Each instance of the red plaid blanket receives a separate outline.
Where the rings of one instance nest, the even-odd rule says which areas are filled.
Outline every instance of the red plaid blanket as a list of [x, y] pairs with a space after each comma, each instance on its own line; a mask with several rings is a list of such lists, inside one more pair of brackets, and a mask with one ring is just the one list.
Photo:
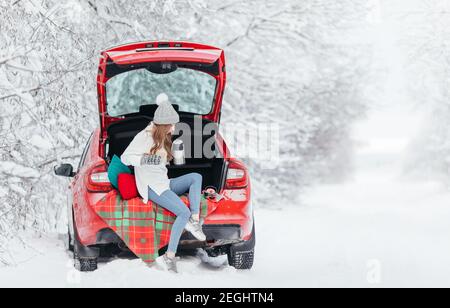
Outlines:
[[[108, 225], [113, 230], [118, 234], [132, 252], [146, 262], [153, 262], [158, 256], [158, 250], [169, 243], [171, 229], [176, 217], [174, 214], [150, 201], [146, 205], [141, 198], [136, 198], [129, 200], [123, 200], [116, 191], [111, 191], [93, 207], [96, 212]], [[200, 216], [204, 218], [215, 209], [214, 203], [202, 197], [201, 202]], [[181, 198], [185, 204], [189, 207], [189, 202], [187, 196], [183, 195]]]

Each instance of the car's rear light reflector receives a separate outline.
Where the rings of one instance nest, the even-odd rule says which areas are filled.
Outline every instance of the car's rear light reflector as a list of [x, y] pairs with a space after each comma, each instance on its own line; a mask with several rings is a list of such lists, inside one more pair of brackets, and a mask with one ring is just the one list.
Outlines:
[[92, 173], [90, 177], [92, 182], [95, 183], [110, 183], [107, 172], [100, 172], [98, 173]]
[[239, 189], [247, 187], [248, 183], [248, 175], [245, 167], [241, 162], [234, 160], [233, 160], [229, 162], [226, 179], [226, 183], [225, 188], [228, 189]]
[[227, 180], [231, 180], [242, 179], [245, 175], [245, 171], [240, 169], [233, 169], [229, 168], [227, 174]]
[[106, 163], [101, 163], [91, 168], [87, 175], [87, 187], [88, 191], [93, 192], [108, 192], [112, 190], [112, 186], [109, 180], [107, 172], [107, 167]]

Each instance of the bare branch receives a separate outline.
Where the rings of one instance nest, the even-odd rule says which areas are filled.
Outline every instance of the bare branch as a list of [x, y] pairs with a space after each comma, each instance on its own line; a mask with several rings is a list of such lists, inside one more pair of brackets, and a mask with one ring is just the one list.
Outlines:
[[70, 155], [64, 156], [59, 158], [55, 157], [39, 164], [38, 163], [37, 168], [41, 168], [45, 166], [55, 162], [59, 160], [57, 159], [69, 159], [78, 158], [82, 155], [76, 154], [72, 155]]
[[229, 47], [238, 41], [243, 38], [247, 38], [250, 34], [252, 30], [253, 31], [265, 23], [275, 21], [275, 18], [287, 12], [285, 9], [282, 10], [268, 17], [253, 17], [246, 29], [245, 33], [242, 34], [238, 36], [226, 44], [227, 47]]
[[42, 86], [37, 86], [29, 89], [27, 89], [14, 93], [4, 96], [0, 97], [0, 100], [3, 100], [8, 99], [14, 97], [19, 97], [24, 94], [37, 91], [42, 90]]

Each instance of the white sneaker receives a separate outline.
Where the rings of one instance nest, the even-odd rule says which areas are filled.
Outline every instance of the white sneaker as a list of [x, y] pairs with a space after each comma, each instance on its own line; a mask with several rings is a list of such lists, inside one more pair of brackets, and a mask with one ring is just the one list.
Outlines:
[[166, 271], [171, 271], [177, 273], [178, 273], [177, 264], [178, 257], [172, 258], [167, 257], [167, 255], [165, 254], [155, 259], [155, 261], [157, 265], [161, 270]]
[[190, 217], [189, 221], [188, 222], [185, 227], [185, 230], [191, 233], [197, 240], [202, 241], [206, 241], [206, 235], [203, 233], [202, 228], [199, 222]]

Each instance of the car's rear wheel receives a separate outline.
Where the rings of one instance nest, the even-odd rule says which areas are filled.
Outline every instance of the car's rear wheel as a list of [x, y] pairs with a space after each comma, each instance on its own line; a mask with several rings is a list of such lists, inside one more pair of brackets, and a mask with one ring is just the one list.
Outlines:
[[68, 205], [68, 209], [67, 212], [68, 216], [67, 229], [67, 236], [64, 243], [65, 247], [68, 251], [73, 253], [74, 251], [74, 237], [75, 239], [74, 232], [73, 224], [74, 222], [73, 205]]
[[90, 258], [80, 257], [75, 251], [74, 256], [74, 266], [78, 271], [83, 272], [91, 272], [97, 270], [98, 266], [97, 267], [98, 263], [97, 258]]
[[254, 259], [254, 249], [253, 249], [249, 251], [231, 251], [231, 248], [228, 254], [228, 261], [230, 265], [237, 269], [243, 270], [244, 269], [251, 269], [253, 265]]
[[67, 243], [67, 247], [70, 252], [74, 252], [74, 246], [73, 242], [72, 238], [73, 240], [73, 236], [70, 231], [71, 230], [68, 230]]
[[[77, 233], [75, 225], [75, 220], [74, 223], [73, 245], [74, 267], [81, 272], [91, 272], [97, 270], [98, 266], [99, 249], [84, 246], [79, 242]], [[69, 230], [69, 246], [71, 242], [70, 233], [71, 233]]]
[[229, 265], [234, 267], [234, 268], [242, 270], [246, 269], [250, 269], [253, 267], [255, 252], [255, 227], [253, 224], [252, 236], [250, 240], [240, 243], [231, 245], [228, 254], [228, 259]]
[[84, 256], [83, 248], [79, 248], [82, 247], [80, 243], [75, 239], [74, 252], [74, 266], [78, 271], [85, 272], [91, 272], [97, 270], [98, 266], [98, 258], [95, 256]]

